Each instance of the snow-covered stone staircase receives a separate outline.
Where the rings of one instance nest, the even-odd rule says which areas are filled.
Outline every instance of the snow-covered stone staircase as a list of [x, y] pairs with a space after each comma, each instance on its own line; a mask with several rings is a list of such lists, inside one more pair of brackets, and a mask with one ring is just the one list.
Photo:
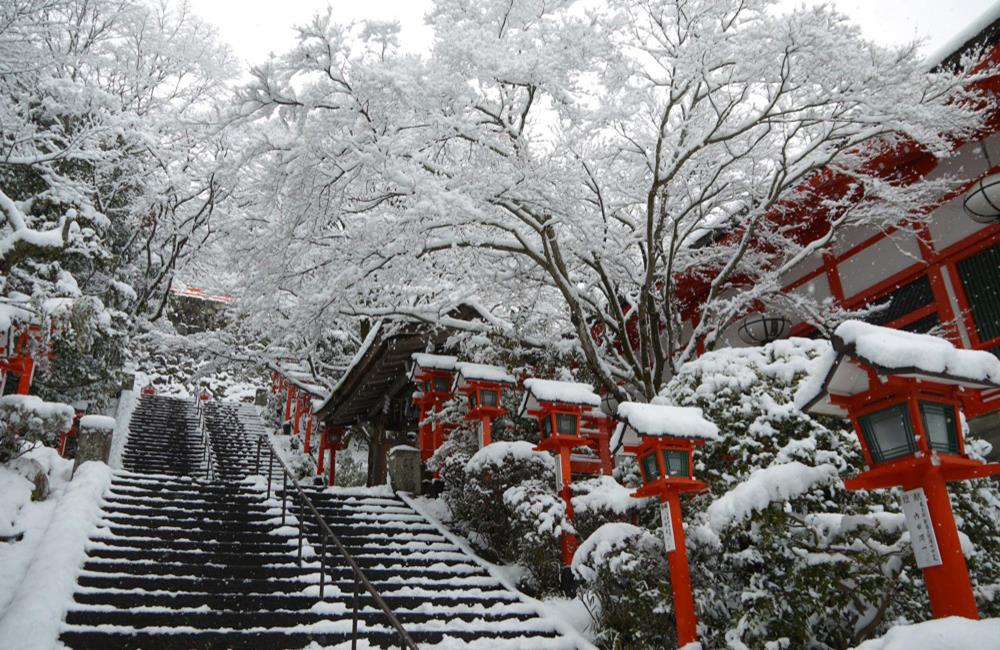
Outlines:
[[[88, 555], [60, 640], [71, 648], [301, 648], [313, 643], [329, 647], [350, 641], [354, 579], [349, 567], [334, 556], [328, 561], [323, 599], [319, 598], [316, 525], [305, 517], [303, 562], [298, 562], [298, 520], [290, 510], [282, 526], [280, 487], [268, 500], [260, 483], [246, 476], [267, 471], [268, 455], [259, 456], [256, 435], [262, 428], [254, 411], [227, 404], [206, 404], [204, 415], [210, 441], [207, 451], [198, 430], [199, 414], [193, 402], [146, 396], [135, 411], [123, 460], [125, 470], [117, 473], [105, 502], [103, 520], [88, 546]], [[522, 648], [574, 648], [577, 644], [557, 633], [553, 624], [508, 590], [437, 529], [389, 491], [306, 489], [316, 506], [408, 632], [420, 644]], [[372, 598], [359, 591], [358, 635], [372, 647], [399, 646]], [[211, 481], [207, 478], [209, 462], [214, 462]], [[280, 465], [273, 465], [274, 478], [280, 477]]]

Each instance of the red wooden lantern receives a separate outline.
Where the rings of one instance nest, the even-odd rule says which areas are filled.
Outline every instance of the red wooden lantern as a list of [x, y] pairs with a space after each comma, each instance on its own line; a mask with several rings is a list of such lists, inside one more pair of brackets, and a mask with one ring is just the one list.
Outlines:
[[[344, 448], [343, 438], [344, 430], [341, 428], [336, 428], [324, 425], [319, 430], [320, 441], [317, 456], [317, 475], [321, 476], [324, 474], [326, 463], [329, 462], [327, 483], [330, 487], [335, 484], [336, 460], [336, 455], [337, 451]], [[328, 453], [329, 456], [328, 461], [326, 457]]]
[[616, 429], [612, 446], [618, 448], [627, 439], [639, 442], [631, 445], [638, 459], [644, 484], [632, 495], [636, 498], [659, 497], [665, 547], [671, 576], [678, 640], [681, 646], [697, 641], [697, 622], [687, 557], [680, 498], [682, 493], [706, 491], [709, 486], [693, 476], [693, 450], [708, 440], [718, 440], [718, 427], [703, 418], [701, 409], [654, 404], [627, 402], [618, 405], [619, 424]]
[[[565, 504], [567, 515], [571, 521], [575, 521], [569, 484], [572, 480], [571, 452], [574, 448], [590, 446], [590, 440], [581, 434], [582, 419], [600, 407], [600, 398], [588, 384], [531, 378], [524, 381], [525, 394], [519, 411], [521, 415], [528, 415], [538, 420], [541, 439], [536, 449], [540, 451], [549, 451], [556, 454], [556, 487]], [[571, 572], [569, 568], [578, 542], [573, 534], [563, 533], [561, 543], [564, 586], [571, 584]]]
[[419, 409], [419, 448], [422, 462], [426, 462], [443, 443], [446, 427], [441, 423], [423, 422], [429, 414], [443, 410], [443, 404], [453, 397], [452, 388], [457, 361], [457, 357], [414, 352], [412, 356], [414, 363], [409, 377], [416, 387], [413, 400]]
[[505, 370], [496, 366], [461, 362], [456, 364], [456, 371], [453, 392], [460, 392], [468, 397], [469, 403], [468, 419], [478, 419], [481, 424], [479, 442], [480, 449], [492, 442], [492, 420], [506, 413], [502, 405], [503, 390], [512, 388], [516, 383], [516, 379]]
[[918, 566], [923, 570], [933, 615], [938, 618], [956, 615], [976, 619], [978, 614], [945, 483], [1000, 474], [1000, 464], [985, 464], [966, 456], [960, 410], [974, 403], [982, 389], [1000, 387], [1000, 360], [985, 351], [961, 350], [941, 338], [898, 331], [851, 320], [838, 327], [832, 339], [833, 349], [824, 361], [824, 371], [805, 384], [796, 400], [805, 412], [850, 418], [858, 436], [868, 469], [844, 484], [851, 490], [903, 487], [902, 503]]

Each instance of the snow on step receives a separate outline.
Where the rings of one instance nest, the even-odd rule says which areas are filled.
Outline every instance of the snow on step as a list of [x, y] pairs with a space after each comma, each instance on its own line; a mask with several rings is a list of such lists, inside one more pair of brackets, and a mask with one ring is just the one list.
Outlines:
[[[211, 402], [203, 406], [216, 480], [207, 481], [197, 405], [190, 401], [146, 396], [140, 402], [132, 418], [123, 469], [117, 472], [105, 501], [99, 526], [86, 546], [88, 555], [60, 640], [69, 648], [191, 648], [300, 648], [311, 644], [336, 645], [350, 640], [353, 576], [345, 562], [329, 549], [323, 598], [319, 597], [320, 572], [316, 523], [288, 510], [282, 523], [279, 489], [268, 500], [260, 479], [249, 476], [257, 467], [257, 436], [265, 431], [255, 409]], [[385, 488], [324, 491], [306, 487], [311, 500], [421, 647], [576, 648], [574, 641], [559, 636], [554, 625], [496, 579], [438, 528]], [[359, 595], [359, 628], [370, 648], [394, 645], [395, 636], [366, 592]], [[299, 525], [304, 538], [299, 560]], [[268, 458], [259, 460], [266, 475]]]

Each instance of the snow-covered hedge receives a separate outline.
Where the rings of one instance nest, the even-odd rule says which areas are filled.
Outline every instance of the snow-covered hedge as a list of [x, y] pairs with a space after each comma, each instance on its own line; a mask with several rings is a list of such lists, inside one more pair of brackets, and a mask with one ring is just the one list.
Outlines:
[[615, 478], [608, 476], [598, 476], [593, 478], [575, 481], [570, 485], [573, 493], [572, 501], [575, 518], [575, 526], [583, 540], [603, 525], [610, 522], [632, 522], [647, 505], [648, 499], [636, 499], [630, 495], [636, 490], [619, 483]]
[[[684, 506], [696, 599], [706, 647], [762, 647], [785, 638], [784, 647], [818, 647], [847, 648], [883, 632], [895, 622], [925, 619], [929, 609], [920, 571], [915, 565], [896, 490], [848, 492], [841, 481], [863, 469], [858, 439], [845, 421], [808, 417], [793, 406], [793, 397], [802, 379], [816, 369], [829, 343], [792, 338], [762, 347], [713, 351], [682, 367], [662, 394], [678, 405], [702, 407], [706, 416], [719, 426], [722, 440], [696, 452], [696, 475], [710, 484], [711, 492], [685, 500]], [[1000, 598], [994, 598], [1000, 579], [1000, 501], [995, 482], [977, 481], [949, 484], [957, 519], [972, 552], [968, 559], [982, 612], [995, 616], [1000, 608]]]
[[647, 530], [627, 523], [608, 523], [597, 529], [577, 548], [572, 567], [580, 585], [580, 594], [596, 623], [596, 641], [602, 648], [665, 648], [676, 647], [675, 623], [670, 604], [669, 572], [662, 542]]
[[446, 483], [445, 495], [456, 522], [481, 548], [495, 555], [501, 561], [516, 562], [524, 566], [532, 582], [523, 586], [539, 592], [552, 591], [558, 586], [559, 566], [559, 534], [568, 527], [564, 505], [555, 491], [554, 459], [547, 453], [534, 451], [534, 444], [524, 441], [495, 442], [478, 451], [469, 458], [461, 454], [454, 454], [447, 459], [443, 471]]
[[56, 442], [60, 433], [71, 428], [75, 412], [71, 406], [64, 404], [44, 401], [38, 397], [26, 395], [8, 395], [0, 398], [0, 463], [5, 462], [17, 454], [23, 442], [40, 442], [51, 446]]

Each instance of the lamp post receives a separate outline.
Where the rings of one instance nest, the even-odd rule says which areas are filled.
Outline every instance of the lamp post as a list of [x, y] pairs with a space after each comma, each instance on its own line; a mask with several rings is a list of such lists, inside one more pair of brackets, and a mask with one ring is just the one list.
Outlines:
[[[600, 398], [588, 384], [538, 379], [531, 378], [524, 381], [525, 394], [518, 413], [537, 418], [541, 439], [535, 450], [553, 452], [556, 456], [556, 488], [564, 502], [568, 519], [575, 522], [569, 485], [572, 480], [571, 453], [574, 447], [589, 446], [590, 441], [581, 434], [581, 421], [584, 416], [600, 406]], [[573, 581], [570, 567], [578, 542], [573, 534], [562, 532], [561, 549], [563, 565], [562, 584], [564, 591], [571, 592]]]
[[317, 456], [317, 467], [316, 474], [322, 476], [325, 470], [326, 456], [328, 454], [329, 469], [328, 472], [327, 485], [331, 486], [335, 484], [336, 461], [336, 454], [338, 450], [343, 449], [344, 445], [343, 441], [344, 429], [323, 424], [319, 430], [320, 441]]
[[419, 410], [419, 445], [421, 460], [424, 464], [442, 444], [445, 432], [443, 423], [425, 423], [424, 420], [433, 412], [442, 412], [444, 403], [453, 398], [452, 387], [457, 360], [454, 356], [414, 353], [412, 357], [413, 361], [410, 377], [416, 388], [413, 399]]
[[516, 379], [505, 370], [497, 366], [459, 362], [456, 366], [456, 373], [452, 392], [459, 392], [467, 396], [469, 403], [468, 419], [480, 420], [479, 447], [482, 448], [492, 442], [492, 420], [506, 413], [501, 404], [504, 390], [512, 388], [516, 383]]
[[708, 485], [693, 477], [693, 450], [708, 440], [718, 440], [718, 427], [703, 418], [701, 409], [695, 408], [631, 402], [625, 402], [618, 406], [619, 423], [612, 444], [617, 447], [624, 438], [640, 439], [635, 451], [639, 462], [643, 484], [632, 496], [637, 498], [658, 497], [661, 503], [660, 510], [665, 549], [670, 572], [678, 640], [680, 646], [697, 641], [697, 618], [691, 585], [680, 499], [681, 494], [708, 490]]
[[1000, 360], [985, 351], [959, 350], [943, 339], [893, 330], [856, 321], [847, 321], [838, 327], [832, 339], [833, 350], [821, 383], [806, 384], [796, 401], [808, 413], [850, 418], [858, 437], [868, 469], [844, 484], [849, 490], [876, 489], [898, 486], [904, 490], [902, 504], [918, 567], [922, 568], [934, 618], [957, 616], [978, 619], [978, 613], [946, 486], [948, 482], [1000, 475], [1000, 464], [985, 464], [967, 457], [959, 410], [977, 400], [977, 391], [1000, 386]]

